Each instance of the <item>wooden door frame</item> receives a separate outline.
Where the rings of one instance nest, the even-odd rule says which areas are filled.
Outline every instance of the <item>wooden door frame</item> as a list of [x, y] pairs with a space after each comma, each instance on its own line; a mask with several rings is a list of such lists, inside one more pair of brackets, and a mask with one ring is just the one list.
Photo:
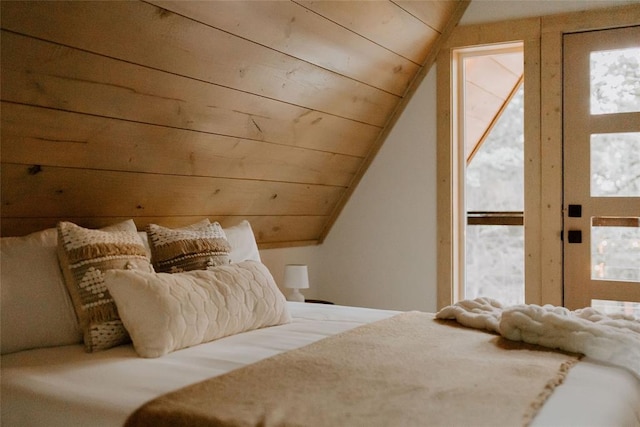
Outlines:
[[527, 303], [563, 305], [563, 250], [561, 238], [563, 225], [562, 150], [563, 121], [562, 116], [562, 42], [564, 33], [628, 26], [640, 23], [640, 4], [619, 7], [494, 23], [458, 27], [440, 51], [437, 62], [437, 81], [438, 141], [437, 145], [438, 263], [437, 307], [441, 308], [454, 302], [460, 278], [459, 256], [461, 233], [458, 211], [459, 197], [455, 157], [454, 134], [451, 113], [451, 51], [460, 47], [514, 41], [525, 41], [525, 82], [529, 96], [525, 95], [525, 184], [527, 188], [525, 195], [525, 299]]
[[640, 112], [620, 112], [601, 115], [590, 113], [590, 53], [625, 48], [631, 46], [637, 47], [640, 34], [640, 25], [591, 32], [583, 32], [565, 35], [563, 42], [565, 68], [564, 85], [564, 185], [565, 207], [571, 203], [581, 205], [581, 214], [576, 217], [564, 216], [565, 231], [572, 229], [582, 231], [581, 243], [572, 243], [564, 239], [564, 255], [572, 260], [564, 265], [564, 305], [571, 309], [591, 306], [593, 299], [640, 302], [638, 292], [640, 284], [622, 280], [593, 279], [592, 274], [592, 218], [612, 215], [637, 216], [640, 197], [599, 197], [591, 195], [590, 159], [591, 155], [590, 141], [592, 135], [625, 132], [640, 132]]
[[[545, 233], [542, 244], [542, 258], [541, 262], [543, 294], [549, 297], [549, 303], [556, 305], [564, 305], [563, 268], [563, 247], [561, 239], [564, 218], [562, 157], [563, 145], [563, 100], [562, 47], [564, 34], [577, 32], [624, 27], [640, 23], [640, 4], [607, 9], [605, 13], [601, 11], [594, 11], [554, 16], [544, 18], [542, 22], [541, 41], [541, 92], [542, 109], [541, 113], [542, 145], [542, 183], [543, 201], [542, 223], [553, 226], [553, 234]], [[549, 209], [549, 203], [554, 210]]]
[[[461, 200], [460, 163], [459, 151], [456, 145], [457, 135], [451, 112], [454, 104], [452, 95], [452, 53], [454, 49], [476, 46], [522, 42], [524, 55], [525, 95], [525, 114], [535, 117], [540, 109], [540, 90], [539, 86], [540, 60], [539, 56], [540, 18], [481, 25], [458, 27], [439, 55], [437, 63], [438, 92], [437, 97], [438, 120], [437, 169], [438, 185], [438, 309], [459, 299], [458, 290], [463, 279], [461, 260], [464, 247], [464, 218]], [[528, 260], [539, 258], [538, 240], [534, 237], [540, 233], [539, 211], [540, 207], [539, 191], [534, 183], [534, 191], [525, 192], [525, 236], [532, 236], [525, 239], [525, 279], [527, 283], [539, 283], [539, 269]], [[524, 131], [525, 135], [524, 157], [525, 161], [525, 186], [539, 181], [540, 130], [538, 119], [525, 119]], [[525, 301], [537, 303], [540, 299], [538, 286], [528, 286], [525, 290]]]

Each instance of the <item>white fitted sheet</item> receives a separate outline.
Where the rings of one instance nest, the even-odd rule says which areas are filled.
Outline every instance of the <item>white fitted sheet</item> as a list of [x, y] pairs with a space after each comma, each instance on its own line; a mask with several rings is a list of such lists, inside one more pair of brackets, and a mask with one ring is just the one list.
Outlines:
[[[366, 323], [389, 317], [397, 312], [362, 308], [288, 302], [294, 321], [290, 324], [248, 332], [175, 352], [156, 359], [138, 358], [131, 346], [121, 346], [103, 352], [88, 354], [78, 345], [33, 350], [1, 356], [1, 409], [3, 426], [121, 426], [128, 415], [145, 402], [167, 392], [243, 366]], [[626, 370], [601, 365], [585, 359], [571, 370], [564, 384], [557, 388], [534, 421], [536, 426], [640, 426], [640, 381]]]

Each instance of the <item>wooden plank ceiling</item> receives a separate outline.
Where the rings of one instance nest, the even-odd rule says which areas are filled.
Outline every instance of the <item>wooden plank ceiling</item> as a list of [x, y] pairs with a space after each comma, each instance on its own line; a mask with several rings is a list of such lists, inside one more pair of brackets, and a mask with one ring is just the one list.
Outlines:
[[1, 2], [1, 144], [2, 236], [18, 235], [52, 226], [62, 218], [92, 228], [132, 217], [141, 230], [149, 222], [178, 227], [208, 217], [227, 225], [249, 218], [262, 248], [321, 243], [418, 83], [433, 62], [438, 47], [461, 17], [468, 1], [151, 1]]

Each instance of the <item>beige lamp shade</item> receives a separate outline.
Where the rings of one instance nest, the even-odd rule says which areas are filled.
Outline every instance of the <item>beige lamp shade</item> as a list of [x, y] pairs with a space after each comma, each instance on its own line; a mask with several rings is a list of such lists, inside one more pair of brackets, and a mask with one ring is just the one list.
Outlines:
[[299, 289], [304, 289], [309, 288], [308, 270], [307, 265], [299, 264], [289, 264], [285, 266], [284, 279], [284, 287], [292, 289], [291, 294], [286, 298], [290, 301], [305, 302], [304, 296], [300, 293]]

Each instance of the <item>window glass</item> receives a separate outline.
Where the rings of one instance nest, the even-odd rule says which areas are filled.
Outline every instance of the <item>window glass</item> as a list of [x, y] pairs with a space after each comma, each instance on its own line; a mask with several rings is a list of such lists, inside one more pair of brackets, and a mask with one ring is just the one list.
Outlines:
[[631, 315], [640, 318], [640, 303], [633, 302], [621, 301], [603, 300], [593, 299], [591, 304], [593, 308], [597, 309], [601, 312], [609, 315], [614, 314], [620, 314]]
[[519, 89], [509, 103], [487, 137], [468, 164], [465, 173], [466, 186], [465, 192], [466, 211], [524, 211], [524, 205], [524, 101], [524, 84]]
[[591, 249], [592, 279], [627, 281], [640, 283], [640, 217], [594, 217], [591, 221]]
[[592, 52], [590, 56], [590, 100], [591, 114], [608, 114], [613, 113], [640, 112], [640, 47]]
[[507, 305], [520, 304], [524, 303], [524, 226], [498, 226], [474, 225], [467, 227], [466, 240], [466, 259], [465, 298], [471, 299], [482, 296], [494, 298]]
[[640, 197], [640, 133], [635, 133], [624, 133], [592, 134], [590, 144], [591, 190], [591, 197]]
[[[487, 137], [470, 159], [465, 171], [465, 200], [467, 212], [473, 211], [492, 212], [522, 212], [524, 204], [524, 87], [522, 84], [509, 102]], [[465, 266], [466, 264], [464, 298], [471, 299], [482, 296], [494, 298], [507, 305], [524, 303], [524, 227], [504, 225], [466, 225]]]

